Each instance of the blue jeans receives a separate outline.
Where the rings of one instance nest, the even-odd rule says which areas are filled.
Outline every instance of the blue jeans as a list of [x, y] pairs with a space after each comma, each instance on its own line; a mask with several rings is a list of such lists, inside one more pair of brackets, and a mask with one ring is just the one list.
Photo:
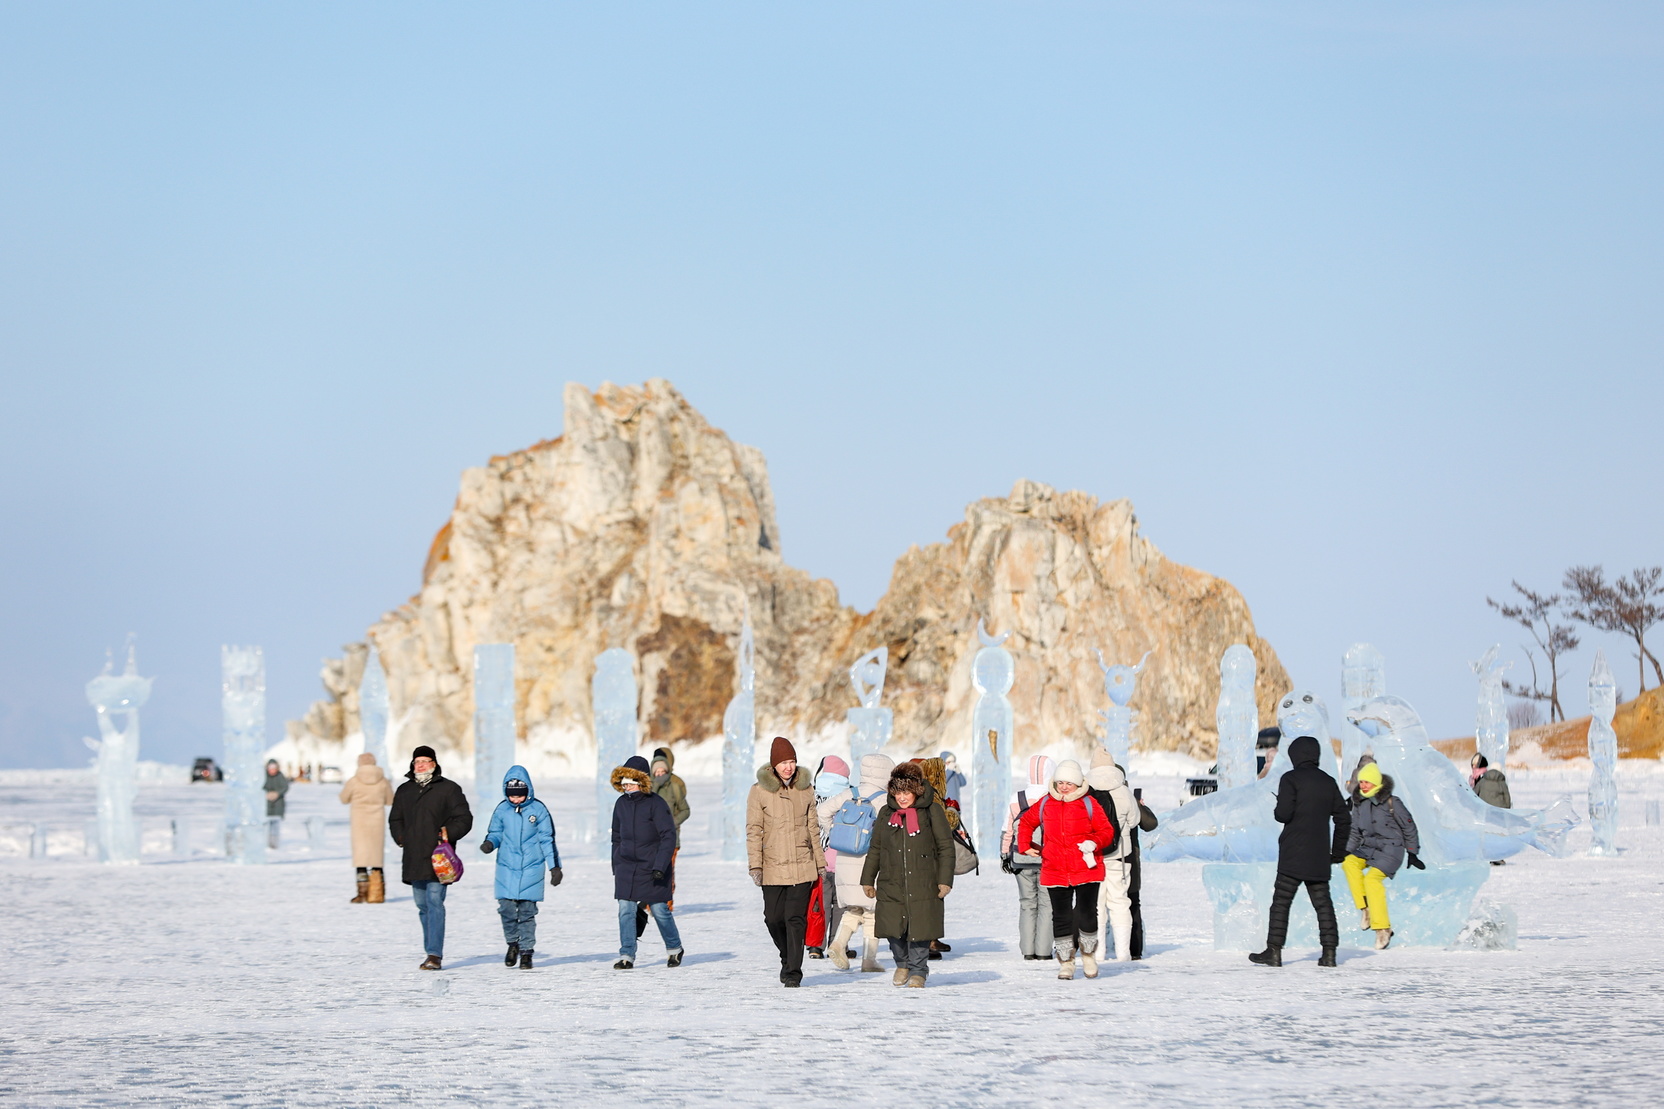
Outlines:
[[532, 900], [499, 899], [497, 901], [506, 943], [517, 946], [522, 953], [531, 953], [535, 947], [535, 918], [539, 909], [539, 902]]
[[417, 881], [412, 884], [413, 897], [418, 911], [422, 929], [425, 954], [434, 957], [442, 957], [445, 931], [445, 910], [444, 903], [447, 886], [437, 881]]
[[[620, 955], [634, 960], [637, 948], [637, 939], [635, 927], [637, 901], [618, 900], [618, 912], [620, 943]], [[672, 912], [666, 903], [661, 902], [647, 906], [658, 927], [667, 952], [675, 952], [681, 950], [682, 945]]]

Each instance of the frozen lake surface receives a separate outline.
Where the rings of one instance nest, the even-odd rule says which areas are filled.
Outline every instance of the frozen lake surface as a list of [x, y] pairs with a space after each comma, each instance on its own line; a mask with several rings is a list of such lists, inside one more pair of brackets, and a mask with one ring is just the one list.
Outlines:
[[[1015, 953], [1015, 882], [992, 865], [960, 879], [947, 907], [952, 954], [937, 964], [924, 992], [809, 960], [803, 990], [782, 990], [756, 892], [740, 863], [721, 863], [705, 834], [718, 783], [696, 780], [678, 882], [678, 920], [689, 955], [683, 967], [669, 970], [650, 926], [635, 971], [612, 971], [618, 938], [610, 875], [593, 848], [593, 786], [575, 781], [539, 788], [556, 813], [567, 880], [544, 901], [535, 971], [508, 970], [478, 831], [461, 845], [469, 873], [450, 893], [445, 971], [423, 972], [416, 914], [391, 853], [389, 903], [356, 906], [337, 786], [299, 784], [292, 788], [284, 844], [267, 867], [237, 868], [219, 859], [213, 833], [225, 800], [221, 784], [141, 786], [146, 863], [136, 867], [102, 867], [78, 853], [93, 801], [90, 781], [15, 774], [0, 775], [0, 880], [4, 885], [4, 1011], [0, 1040], [0, 1103], [8, 1105], [552, 1105], [1015, 1104], [1219, 1106], [1657, 1105], [1664, 1082], [1664, 835], [1643, 816], [1664, 792], [1664, 777], [1627, 764], [1620, 774], [1621, 858], [1555, 860], [1531, 851], [1495, 871], [1483, 894], [1517, 911], [1519, 950], [1492, 954], [1419, 949], [1343, 949], [1338, 970], [1317, 969], [1315, 952], [1293, 951], [1280, 972], [1211, 949], [1211, 921], [1196, 862], [1146, 866], [1144, 900], [1150, 948], [1146, 962], [1106, 967], [1100, 980], [1056, 981], [1055, 964], [1023, 962]], [[1583, 813], [1587, 773], [1515, 775], [1515, 803], [1534, 808], [1568, 792]], [[1137, 780], [1158, 809], [1177, 802], [1181, 781]], [[1344, 943], [1367, 941], [1356, 925], [1336, 869]], [[45, 822], [50, 857], [29, 859], [27, 824]], [[327, 820], [315, 845], [303, 832], [307, 816]], [[170, 820], [182, 820], [185, 837], [175, 855]]]

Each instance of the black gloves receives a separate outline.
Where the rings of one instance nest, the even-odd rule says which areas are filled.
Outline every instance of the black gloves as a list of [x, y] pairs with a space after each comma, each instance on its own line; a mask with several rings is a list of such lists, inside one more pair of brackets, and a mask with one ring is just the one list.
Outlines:
[[482, 841], [480, 849], [482, 853], [489, 854], [495, 850], [496, 845], [488, 839]]
[[1332, 852], [1331, 859], [1331, 863], [1337, 865], [1342, 864], [1347, 856], [1347, 852], [1343, 850]]
[[1412, 868], [1420, 870], [1426, 870], [1425, 865], [1413, 851], [1407, 854], [1408, 863]]
[[654, 870], [651, 875], [654, 881], [657, 882], [662, 881], [664, 877], [664, 872], [660, 870]]
[[563, 877], [562, 870], [557, 866], [550, 868], [550, 883], [551, 887], [560, 885]]

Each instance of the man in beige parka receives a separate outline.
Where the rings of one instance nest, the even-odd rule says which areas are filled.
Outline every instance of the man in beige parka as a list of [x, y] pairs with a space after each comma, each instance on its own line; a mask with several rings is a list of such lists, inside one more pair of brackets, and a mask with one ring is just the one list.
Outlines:
[[384, 811], [393, 801], [393, 791], [382, 769], [376, 764], [374, 754], [366, 752], [359, 755], [357, 771], [344, 784], [338, 796], [341, 803], [350, 805], [350, 828], [353, 865], [356, 869], [357, 892], [351, 903], [381, 903], [385, 902], [384, 857], [386, 819]]
[[770, 762], [758, 770], [757, 781], [747, 799], [747, 847], [751, 877], [763, 891], [764, 921], [781, 955], [780, 982], [789, 989], [801, 986], [808, 908], [813, 888], [824, 877], [825, 861], [821, 848], [811, 773], [798, 765], [794, 746], [785, 737], [776, 737], [771, 745]]

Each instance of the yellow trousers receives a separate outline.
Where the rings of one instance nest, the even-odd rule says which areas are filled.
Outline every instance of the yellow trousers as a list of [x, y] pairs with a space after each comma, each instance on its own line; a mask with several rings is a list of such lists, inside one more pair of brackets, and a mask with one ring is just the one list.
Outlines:
[[1385, 884], [1386, 875], [1379, 869], [1368, 865], [1365, 859], [1356, 855], [1348, 855], [1341, 864], [1356, 907], [1368, 910], [1371, 929], [1390, 929]]

